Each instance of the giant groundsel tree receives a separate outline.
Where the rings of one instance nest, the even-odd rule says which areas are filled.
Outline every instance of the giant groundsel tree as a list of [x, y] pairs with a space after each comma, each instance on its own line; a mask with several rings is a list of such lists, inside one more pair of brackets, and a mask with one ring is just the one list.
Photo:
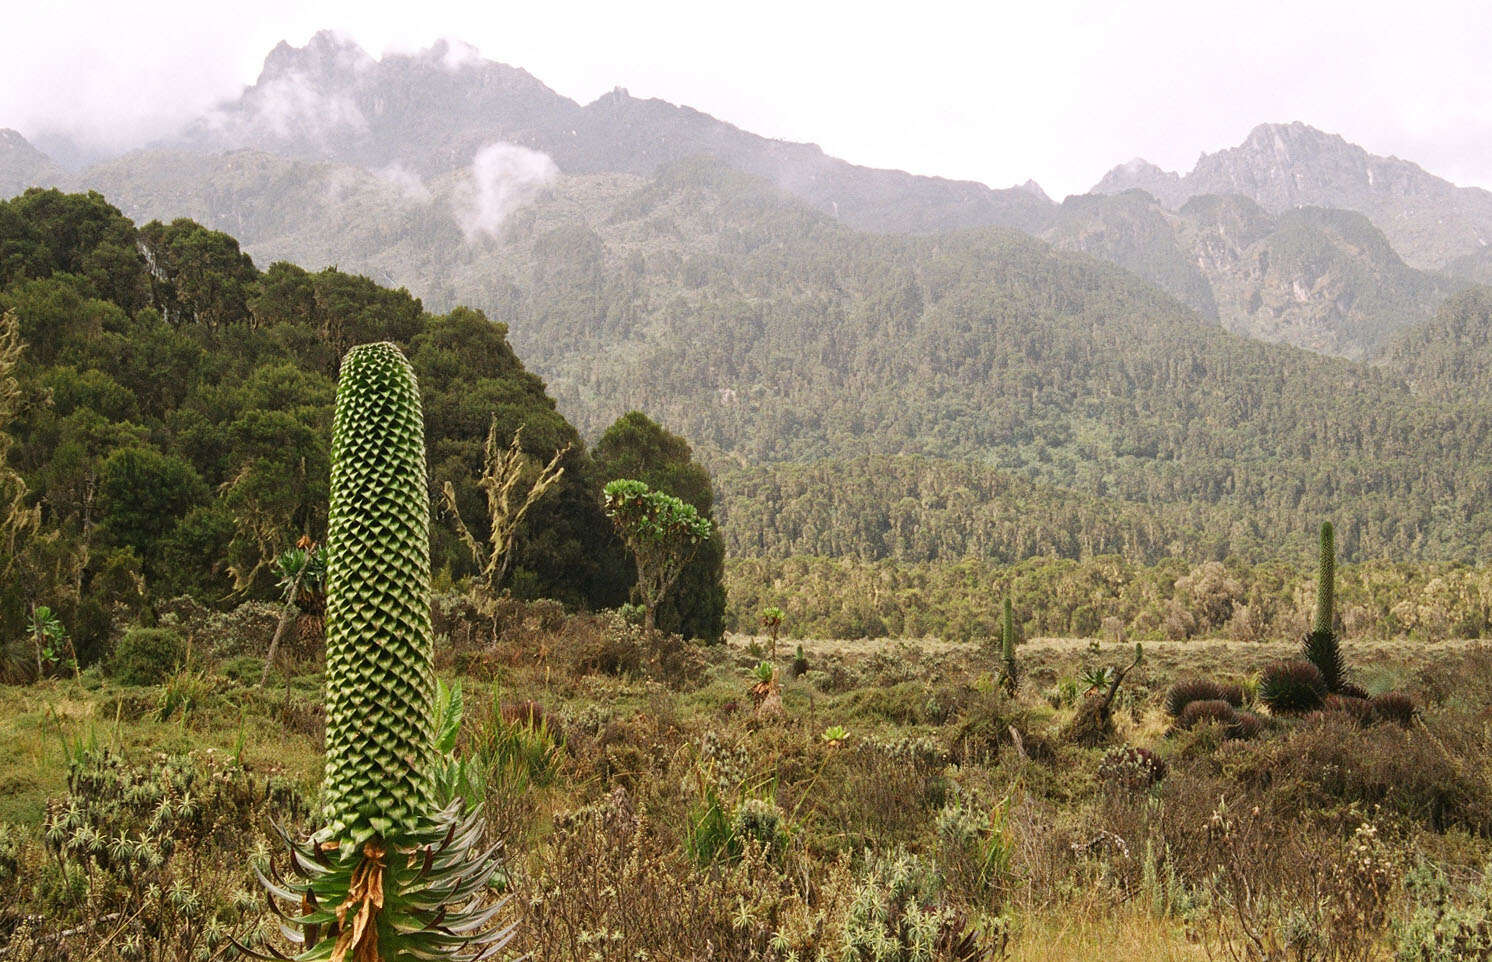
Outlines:
[[495, 854], [481, 849], [479, 817], [463, 817], [460, 801], [439, 812], [434, 803], [434, 682], [429, 597], [429, 507], [419, 390], [411, 367], [396, 345], [381, 343], [352, 348], [342, 363], [334, 423], [327, 547], [326, 740], [320, 829], [305, 842], [290, 841], [295, 880], [263, 879], [301, 962], [376, 962], [489, 958], [507, 942], [509, 931], [492, 924], [502, 905], [487, 898]]

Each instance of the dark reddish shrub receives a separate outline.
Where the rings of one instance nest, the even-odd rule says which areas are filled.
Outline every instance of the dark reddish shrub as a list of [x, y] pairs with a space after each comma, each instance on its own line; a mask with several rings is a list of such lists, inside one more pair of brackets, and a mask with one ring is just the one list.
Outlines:
[[1192, 702], [1185, 707], [1178, 722], [1179, 728], [1190, 729], [1200, 724], [1216, 723], [1231, 727], [1236, 721], [1236, 713], [1229, 703], [1221, 699], [1211, 699], [1209, 700]]
[[1180, 680], [1168, 690], [1164, 706], [1166, 713], [1174, 719], [1179, 719], [1188, 705], [1196, 702], [1221, 700], [1236, 708], [1241, 708], [1244, 702], [1244, 694], [1242, 686], [1235, 684], [1223, 684], [1210, 679], [1198, 678]]
[[1401, 692], [1386, 692], [1367, 700], [1367, 719], [1372, 722], [1389, 721], [1406, 728], [1411, 725], [1415, 712], [1415, 706], [1411, 697]]
[[1236, 711], [1234, 721], [1227, 731], [1228, 738], [1246, 740], [1255, 738], [1262, 733], [1265, 727], [1265, 721], [1258, 715], [1249, 711]]
[[1320, 708], [1327, 693], [1326, 679], [1316, 666], [1305, 660], [1274, 662], [1266, 668], [1261, 675], [1258, 695], [1274, 714], [1304, 714]]
[[1323, 701], [1322, 710], [1326, 712], [1334, 712], [1342, 714], [1360, 723], [1367, 723], [1369, 719], [1369, 703], [1366, 699], [1338, 694], [1330, 694]]

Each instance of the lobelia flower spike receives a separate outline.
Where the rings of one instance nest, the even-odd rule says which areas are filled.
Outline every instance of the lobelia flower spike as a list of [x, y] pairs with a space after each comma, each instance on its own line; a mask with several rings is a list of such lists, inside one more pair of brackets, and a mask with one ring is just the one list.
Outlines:
[[[460, 799], [442, 812], [434, 804], [434, 682], [429, 600], [429, 503], [419, 391], [412, 368], [396, 345], [381, 343], [353, 347], [343, 360], [336, 398], [327, 547], [326, 749], [320, 830], [304, 843], [281, 834], [291, 849], [294, 880], [261, 877], [285, 938], [300, 949], [299, 962], [380, 962], [491, 958], [507, 944], [513, 930], [493, 924], [504, 902], [486, 897], [497, 863], [495, 849], [482, 850], [480, 812], [465, 817]], [[276, 949], [240, 949], [259, 958], [288, 958]]]
[[1340, 641], [1334, 629], [1335, 617], [1335, 559], [1334, 528], [1330, 522], [1324, 522], [1321, 527], [1316, 611], [1313, 629], [1306, 636], [1303, 643], [1303, 656], [1321, 671], [1329, 692], [1339, 692], [1347, 682], [1345, 665], [1340, 651]]

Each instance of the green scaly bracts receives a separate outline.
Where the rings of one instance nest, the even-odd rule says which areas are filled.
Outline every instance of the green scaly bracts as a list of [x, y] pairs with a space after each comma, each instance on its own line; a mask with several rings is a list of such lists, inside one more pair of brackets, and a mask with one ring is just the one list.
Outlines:
[[[495, 849], [482, 849], [485, 822], [479, 809], [466, 816], [459, 798], [443, 811], [435, 810], [435, 694], [429, 590], [429, 506], [420, 397], [413, 370], [396, 345], [381, 343], [354, 347], [344, 359], [338, 386], [333, 441], [327, 560], [326, 753], [322, 794], [323, 828], [303, 843], [281, 834], [292, 853], [292, 881], [259, 873], [299, 962], [413, 962], [488, 959], [506, 945], [514, 931], [495, 922], [504, 902], [490, 899], [487, 884], [498, 868]], [[274, 944], [242, 949], [259, 958], [288, 959]]]
[[413, 370], [398, 348], [386, 342], [351, 348], [343, 362], [335, 407], [328, 530], [326, 641], [326, 754], [322, 795], [323, 839], [357, 847], [374, 836], [393, 837], [409, 831], [432, 809], [433, 698], [432, 641], [429, 601], [429, 505], [420, 396]]

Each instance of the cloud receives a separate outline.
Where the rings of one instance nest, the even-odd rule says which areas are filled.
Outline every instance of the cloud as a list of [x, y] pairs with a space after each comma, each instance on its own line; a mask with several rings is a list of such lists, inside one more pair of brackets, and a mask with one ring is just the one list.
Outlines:
[[418, 175], [398, 162], [373, 172], [375, 177], [384, 184], [395, 189], [404, 200], [420, 204], [428, 203], [432, 196], [431, 192]]
[[534, 198], [558, 174], [558, 168], [548, 155], [509, 143], [498, 142], [488, 145], [476, 154], [470, 169], [470, 181], [456, 194], [454, 202], [456, 218], [469, 242], [484, 234], [496, 237], [506, 216]]
[[456, 72], [465, 67], [483, 63], [484, 59], [477, 47], [457, 39], [442, 38], [432, 48], [432, 52], [440, 55], [442, 65], [451, 72]]

